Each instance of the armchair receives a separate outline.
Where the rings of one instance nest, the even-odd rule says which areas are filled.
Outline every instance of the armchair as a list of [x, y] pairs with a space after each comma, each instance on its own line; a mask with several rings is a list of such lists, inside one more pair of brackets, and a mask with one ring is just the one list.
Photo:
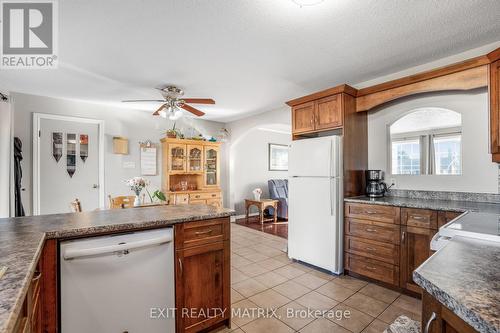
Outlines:
[[[278, 207], [278, 218], [288, 219], [288, 179], [272, 179], [268, 181], [268, 187], [271, 199], [279, 200]], [[269, 212], [272, 214], [274, 213], [273, 208], [269, 208]]]

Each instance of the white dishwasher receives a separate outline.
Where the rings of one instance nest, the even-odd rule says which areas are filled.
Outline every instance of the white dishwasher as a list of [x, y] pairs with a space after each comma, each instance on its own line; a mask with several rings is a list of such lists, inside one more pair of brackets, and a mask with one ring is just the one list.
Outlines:
[[147, 231], [66, 241], [61, 243], [60, 250], [61, 324], [61, 333], [145, 333], [166, 333], [175, 332], [175, 319], [171, 310], [175, 307], [174, 288], [174, 248], [172, 227]]

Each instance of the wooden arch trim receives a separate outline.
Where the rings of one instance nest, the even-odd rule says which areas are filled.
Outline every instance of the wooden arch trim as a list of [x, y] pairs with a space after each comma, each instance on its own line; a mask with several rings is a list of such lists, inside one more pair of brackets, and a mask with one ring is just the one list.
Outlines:
[[488, 65], [490, 61], [487, 56], [482, 56], [462, 62], [430, 71], [387, 82], [377, 85], [359, 90], [356, 99], [356, 111], [359, 112], [367, 111], [375, 107], [400, 98], [413, 95], [430, 92], [461, 90], [469, 90], [488, 86]]
[[407, 85], [359, 97], [356, 100], [356, 111], [359, 112], [367, 111], [375, 107], [394, 100], [404, 97], [423, 93], [443, 91], [452, 91], [469, 90], [488, 86], [488, 65], [484, 65], [479, 67], [474, 68], [451, 74], [446, 75]]

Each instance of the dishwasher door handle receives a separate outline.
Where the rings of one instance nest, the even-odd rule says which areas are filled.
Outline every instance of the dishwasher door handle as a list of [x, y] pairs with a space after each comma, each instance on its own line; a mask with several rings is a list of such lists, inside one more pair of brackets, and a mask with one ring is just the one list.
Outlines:
[[128, 243], [122, 243], [105, 246], [88, 248], [82, 249], [66, 249], [63, 254], [63, 259], [68, 260], [84, 257], [107, 254], [139, 248], [152, 246], [164, 244], [172, 241], [173, 239], [172, 234], [168, 234], [163, 236], [159, 237], [136, 241]]

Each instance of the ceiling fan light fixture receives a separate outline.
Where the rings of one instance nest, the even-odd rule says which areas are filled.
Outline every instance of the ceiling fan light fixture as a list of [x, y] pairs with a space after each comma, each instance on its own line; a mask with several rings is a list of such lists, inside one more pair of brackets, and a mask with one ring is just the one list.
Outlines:
[[173, 109], [170, 113], [169, 111], [169, 119], [172, 120], [177, 120], [181, 118], [182, 116], [183, 115], [181, 110], [177, 109], [174, 111]]
[[163, 118], [167, 118], [167, 112], [165, 110], [161, 110], [159, 113], [159, 115]]

